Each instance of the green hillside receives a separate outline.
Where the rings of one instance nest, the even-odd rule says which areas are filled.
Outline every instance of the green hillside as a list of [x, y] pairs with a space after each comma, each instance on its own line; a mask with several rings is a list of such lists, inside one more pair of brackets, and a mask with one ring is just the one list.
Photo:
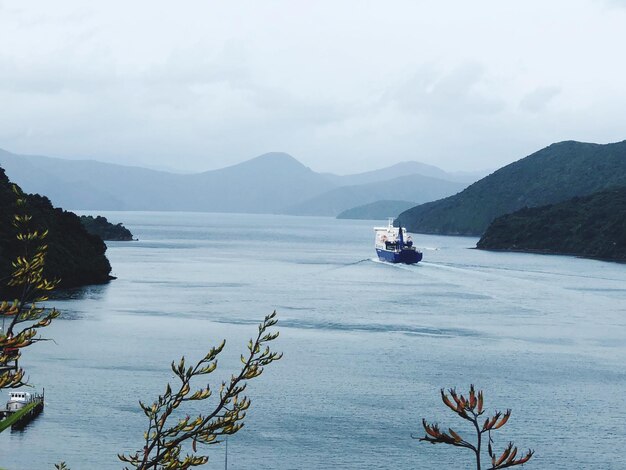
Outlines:
[[583, 196], [612, 187], [626, 186], [626, 141], [606, 145], [568, 141], [554, 144], [518, 161], [504, 167], [470, 186], [459, 194], [412, 208], [400, 214], [397, 219], [411, 232], [458, 235], [481, 235], [494, 218], [523, 208], [551, 204], [577, 196]]
[[[33, 217], [32, 222], [33, 228], [48, 229], [49, 233], [46, 240], [49, 246], [45, 272], [48, 278], [61, 278], [61, 287], [68, 287], [107, 282], [110, 278], [111, 267], [105, 255], [106, 245], [98, 236], [88, 234], [77, 215], [52, 206], [48, 198], [37, 195], [28, 195], [26, 211]], [[2, 168], [0, 168], [0, 279], [6, 279], [12, 271], [11, 263], [17, 254], [22, 252], [22, 248], [15, 238], [15, 229], [11, 222], [16, 211], [15, 195], [11, 189], [11, 185]], [[0, 292], [2, 292], [5, 282], [0, 283]]]
[[550, 253], [572, 254], [582, 256], [622, 261], [626, 261], [626, 187], [603, 191], [589, 196], [573, 198], [557, 204], [532, 208], [527, 208], [499, 217], [494, 220], [476, 246], [482, 249], [519, 251], [536, 251]]

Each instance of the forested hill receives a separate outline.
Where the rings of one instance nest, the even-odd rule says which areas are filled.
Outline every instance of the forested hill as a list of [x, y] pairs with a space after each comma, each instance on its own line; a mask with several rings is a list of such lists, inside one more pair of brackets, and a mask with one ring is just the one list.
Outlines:
[[516, 212], [499, 217], [494, 220], [476, 246], [483, 249], [519, 251], [527, 251], [568, 254], [626, 262], [626, 187], [603, 191], [589, 196], [577, 197], [557, 204], [532, 208], [525, 208]]
[[105, 217], [101, 216], [81, 215], [80, 220], [82, 224], [89, 233], [99, 236], [102, 240], [111, 241], [132, 241], [133, 237], [132, 233], [120, 223], [114, 224], [108, 221]]
[[475, 183], [456, 195], [417, 206], [399, 214], [398, 219], [410, 232], [458, 235], [481, 235], [494, 218], [523, 208], [551, 204], [577, 196], [583, 196], [612, 187], [626, 186], [626, 141], [606, 145], [568, 141], [554, 144], [518, 161], [504, 167]]
[[[49, 233], [46, 239], [49, 248], [46, 260], [45, 273], [49, 279], [60, 278], [62, 287], [68, 287], [107, 282], [110, 278], [111, 265], [105, 255], [106, 245], [98, 236], [88, 234], [77, 215], [52, 206], [48, 198], [37, 195], [26, 195], [26, 212], [32, 216], [32, 228], [37, 229], [48, 229]], [[22, 246], [16, 239], [16, 231], [12, 224], [13, 216], [17, 213], [16, 198], [9, 181], [1, 167], [0, 170], [0, 280], [0, 293], [5, 292], [6, 281], [12, 270], [11, 263], [22, 250]]]

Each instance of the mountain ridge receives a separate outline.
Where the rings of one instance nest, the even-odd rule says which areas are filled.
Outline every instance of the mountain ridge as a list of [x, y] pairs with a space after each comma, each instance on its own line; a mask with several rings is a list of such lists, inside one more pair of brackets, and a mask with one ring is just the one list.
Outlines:
[[555, 203], [577, 196], [581, 196], [614, 186], [626, 185], [626, 141], [609, 144], [584, 143], [573, 141], [566, 141], [553, 144], [517, 161], [503, 167], [471, 185], [457, 195], [419, 205], [400, 214], [397, 219], [412, 232], [425, 233], [475, 236], [482, 234], [492, 220], [498, 216], [523, 208]]
[[284, 212], [288, 214], [298, 214], [318, 216], [336, 216], [343, 211], [384, 199], [407, 200], [413, 200], [416, 204], [457, 192], [463, 189], [464, 185], [460, 183], [451, 182], [416, 174], [401, 176], [388, 180], [357, 185], [339, 187], [299, 204], [286, 208]]
[[[89, 160], [71, 160], [35, 155], [19, 155], [0, 149], [0, 165], [6, 169], [8, 174], [28, 192], [45, 194], [57, 205], [79, 210], [162, 210], [169, 211], [182, 210], [212, 212], [267, 213], [294, 213], [287, 209], [340, 187], [335, 181], [350, 181], [340, 176], [332, 177], [312, 170], [287, 153], [281, 152], [269, 152], [240, 163], [219, 169], [190, 174], [181, 174], [132, 166], [128, 166]], [[387, 174], [386, 168], [369, 172], [367, 178], [382, 182]], [[353, 205], [360, 205], [370, 201], [356, 198]]]
[[395, 218], [400, 213], [416, 205], [416, 202], [412, 201], [392, 200], [381, 200], [366, 204], [348, 209], [337, 215], [337, 219], [377, 220], [385, 220], [390, 217]]

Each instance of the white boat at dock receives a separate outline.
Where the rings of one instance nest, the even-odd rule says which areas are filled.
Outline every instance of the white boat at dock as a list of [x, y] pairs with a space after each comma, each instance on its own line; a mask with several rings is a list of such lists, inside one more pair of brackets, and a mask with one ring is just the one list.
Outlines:
[[9, 399], [4, 410], [0, 410], [0, 431], [10, 425], [13, 429], [17, 429], [21, 428], [43, 411], [44, 405], [44, 393], [40, 394], [23, 391], [11, 391], [9, 394]]

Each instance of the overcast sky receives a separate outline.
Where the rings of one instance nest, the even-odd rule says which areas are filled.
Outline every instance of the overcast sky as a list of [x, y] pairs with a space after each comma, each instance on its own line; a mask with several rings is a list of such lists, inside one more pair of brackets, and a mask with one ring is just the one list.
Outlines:
[[495, 169], [556, 141], [576, 140], [606, 143], [626, 139], [626, 0], [418, 1], [317, 0], [313, 1], [164, 1], [0, 0], [0, 147], [13, 152], [107, 161], [196, 172], [223, 167], [271, 151], [285, 151], [316, 171], [351, 173], [382, 167], [399, 161], [418, 160], [450, 170]]

